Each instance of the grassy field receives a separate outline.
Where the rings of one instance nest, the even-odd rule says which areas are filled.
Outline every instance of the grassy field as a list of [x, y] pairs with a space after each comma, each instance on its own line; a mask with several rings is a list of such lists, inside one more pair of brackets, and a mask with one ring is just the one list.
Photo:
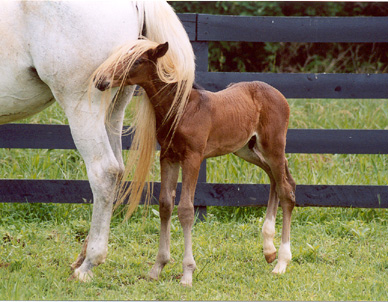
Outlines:
[[[193, 231], [193, 250], [197, 265], [192, 288], [183, 288], [179, 284], [183, 251], [183, 235], [175, 212], [172, 221], [172, 263], [166, 267], [159, 282], [147, 281], [146, 276], [155, 258], [158, 243], [159, 221], [157, 207], [152, 207], [146, 215], [143, 208], [139, 209], [130, 221], [123, 223], [121, 214], [116, 214], [112, 221], [111, 235], [107, 263], [94, 269], [95, 279], [87, 284], [66, 281], [70, 273], [69, 265], [74, 261], [88, 232], [91, 213], [91, 205], [17, 204], [0, 204], [0, 300], [35, 300], [62, 299], [85, 300], [89, 299], [104, 300], [269, 300], [387, 300], [388, 276], [388, 210], [323, 208], [296, 208], [293, 215], [292, 236], [293, 260], [284, 276], [275, 276], [270, 273], [275, 264], [267, 265], [263, 257], [261, 231], [266, 208], [209, 208], [207, 221], [195, 225]], [[386, 185], [388, 181], [387, 155], [323, 155], [289, 154], [290, 170], [298, 184], [359, 184]], [[290, 128], [387, 129], [388, 100], [289, 100], [291, 111]], [[61, 179], [87, 179], [84, 165], [76, 151], [53, 150], [13, 150], [1, 149], [0, 154], [0, 174], [2, 178]], [[208, 182], [268, 183], [267, 176], [255, 167], [233, 156], [227, 156], [208, 160]], [[24, 122], [39, 123], [67, 123], [60, 108], [56, 105]], [[279, 210], [275, 245], [280, 244], [281, 214]], [[157, 160], [154, 179], [159, 181]]]

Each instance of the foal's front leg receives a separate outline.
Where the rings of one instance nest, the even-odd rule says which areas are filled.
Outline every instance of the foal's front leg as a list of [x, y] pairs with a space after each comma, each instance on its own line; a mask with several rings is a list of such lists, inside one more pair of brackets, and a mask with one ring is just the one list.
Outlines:
[[176, 188], [179, 171], [179, 163], [174, 163], [166, 159], [161, 159], [161, 190], [159, 198], [159, 206], [161, 223], [159, 245], [159, 249], [156, 261], [149, 274], [149, 278], [157, 280], [161, 271], [170, 259], [170, 232], [171, 216], [173, 209], [176, 192]]
[[192, 286], [192, 275], [196, 267], [196, 264], [192, 252], [192, 247], [191, 232], [194, 221], [194, 195], [200, 167], [201, 161], [202, 160], [200, 155], [195, 153], [186, 157], [182, 164], [182, 188], [181, 199], [178, 208], [178, 217], [182, 226], [184, 235], [184, 245], [185, 247], [183, 261], [183, 275], [181, 280], [181, 284], [187, 286]]

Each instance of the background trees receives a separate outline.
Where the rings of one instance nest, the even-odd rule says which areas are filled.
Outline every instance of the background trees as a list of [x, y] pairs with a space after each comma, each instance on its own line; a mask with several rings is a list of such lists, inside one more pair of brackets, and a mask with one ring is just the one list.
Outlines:
[[[267, 72], [301, 72], [324, 73], [383, 73], [388, 71], [388, 43], [297, 43], [291, 42], [275, 43], [229, 42], [210, 42], [209, 47], [209, 70], [214, 71]], [[265, 1], [169, 1], [177, 13], [195, 13], [233, 15], [266, 16], [388, 16], [388, 4], [383, 2], [287, 2]]]

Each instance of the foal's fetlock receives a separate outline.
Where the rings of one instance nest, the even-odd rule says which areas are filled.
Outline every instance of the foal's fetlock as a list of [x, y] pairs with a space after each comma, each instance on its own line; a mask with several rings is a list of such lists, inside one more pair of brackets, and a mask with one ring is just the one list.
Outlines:
[[164, 267], [164, 265], [159, 263], [155, 263], [152, 268], [148, 275], [150, 279], [154, 280], [158, 280], [159, 276], [161, 272]]
[[169, 257], [167, 258], [168, 257], [161, 259], [163, 260], [157, 259], [156, 261], [149, 273], [148, 275], [150, 279], [156, 280], [160, 277], [159, 276], [165, 265], [169, 263]]

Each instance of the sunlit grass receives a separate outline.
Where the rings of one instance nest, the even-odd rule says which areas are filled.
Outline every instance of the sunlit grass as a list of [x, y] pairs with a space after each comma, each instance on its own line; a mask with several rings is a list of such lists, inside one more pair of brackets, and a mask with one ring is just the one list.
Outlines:
[[[263, 215], [246, 221], [221, 221], [210, 214], [205, 223], [196, 223], [193, 229], [193, 250], [197, 265], [193, 280], [193, 289], [179, 286], [183, 248], [183, 238], [176, 212], [173, 216], [171, 231], [171, 263], [165, 267], [159, 281], [153, 282], [145, 279], [157, 254], [159, 220], [157, 211], [149, 211], [146, 220], [142, 218], [143, 213], [137, 213], [130, 221], [123, 223], [122, 216], [113, 217], [109, 246], [109, 254], [106, 263], [94, 269], [94, 278], [91, 283], [67, 282], [70, 263], [75, 260], [87, 233], [91, 210], [90, 205], [42, 205], [23, 205], [7, 210], [3, 207], [1, 211], [2, 222], [0, 226], [1, 243], [0, 254], [0, 299], [7, 300], [211, 300], [384, 300], [388, 298], [386, 290], [388, 277], [388, 248], [386, 244], [387, 212], [380, 210], [318, 209], [299, 208], [295, 210], [292, 231], [292, 243], [293, 259], [285, 275], [275, 276], [270, 273], [274, 265], [266, 263], [262, 254], [262, 242], [260, 229], [263, 223]], [[280, 221], [277, 222], [276, 246], [280, 244]], [[41, 212], [52, 213], [50, 217], [41, 217]], [[6, 216], [11, 217], [9, 221], [3, 220]]]

